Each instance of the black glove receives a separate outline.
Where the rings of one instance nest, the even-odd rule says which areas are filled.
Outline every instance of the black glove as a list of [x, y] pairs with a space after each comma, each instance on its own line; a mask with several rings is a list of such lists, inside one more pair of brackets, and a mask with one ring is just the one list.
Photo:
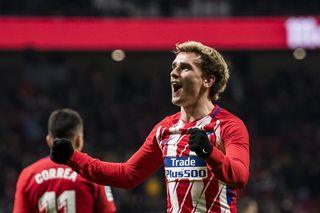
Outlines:
[[50, 150], [50, 157], [53, 162], [60, 164], [67, 164], [72, 155], [74, 151], [71, 141], [67, 139], [63, 138], [55, 138], [53, 142], [53, 144]]
[[209, 139], [205, 131], [197, 128], [192, 128], [194, 129], [191, 129], [187, 132], [190, 134], [189, 139], [189, 148], [192, 152], [193, 151], [199, 156], [204, 159], [206, 159], [211, 153], [213, 149], [213, 147], [210, 143]]

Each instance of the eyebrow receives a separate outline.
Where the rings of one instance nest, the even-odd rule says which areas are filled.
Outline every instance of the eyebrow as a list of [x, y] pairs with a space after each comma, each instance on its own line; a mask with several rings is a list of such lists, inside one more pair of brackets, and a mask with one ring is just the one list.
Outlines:
[[176, 67], [178, 63], [179, 65], [180, 66], [184, 66], [191, 67], [193, 66], [189, 63], [183, 62], [177, 63], [179, 62], [173, 62], [172, 65], [172, 67]]

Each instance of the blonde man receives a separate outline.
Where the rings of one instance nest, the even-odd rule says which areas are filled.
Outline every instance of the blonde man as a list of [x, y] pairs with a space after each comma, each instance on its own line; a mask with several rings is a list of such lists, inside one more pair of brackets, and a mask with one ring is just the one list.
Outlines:
[[51, 159], [56, 162], [69, 165], [84, 177], [97, 183], [126, 188], [131, 188], [141, 183], [163, 165], [165, 172], [167, 192], [167, 212], [213, 212], [217, 213], [224, 212], [237, 212], [236, 205], [237, 190], [247, 184], [249, 173], [249, 137], [246, 127], [239, 118], [214, 103], [225, 89], [229, 78], [228, 68], [222, 56], [214, 49], [194, 41], [188, 41], [177, 45], [170, 75], [171, 83], [172, 103], [180, 108], [180, 112], [166, 117], [156, 125], [147, 137], [144, 143], [140, 148], [126, 163], [113, 163], [100, 161], [89, 156], [73, 150], [68, 141], [64, 140], [56, 140], [51, 152]]

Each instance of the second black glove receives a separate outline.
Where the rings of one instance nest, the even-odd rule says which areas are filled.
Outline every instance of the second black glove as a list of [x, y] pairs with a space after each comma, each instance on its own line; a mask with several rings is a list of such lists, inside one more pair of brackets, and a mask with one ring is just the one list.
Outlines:
[[211, 153], [213, 149], [213, 146], [212, 146], [208, 137], [205, 131], [197, 128], [192, 128], [194, 129], [191, 129], [187, 132], [190, 134], [189, 139], [189, 148], [192, 152], [193, 151], [199, 156], [204, 159], [206, 159]]
[[71, 141], [67, 139], [63, 138], [56, 138], [55, 140], [54, 138], [53, 144], [50, 150], [50, 157], [53, 162], [60, 164], [67, 164], [72, 155], [74, 151]]

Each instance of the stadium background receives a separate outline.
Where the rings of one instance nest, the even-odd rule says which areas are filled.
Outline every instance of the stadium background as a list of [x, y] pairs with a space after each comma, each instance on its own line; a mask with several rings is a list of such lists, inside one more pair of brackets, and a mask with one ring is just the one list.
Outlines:
[[[47, 118], [52, 110], [61, 107], [70, 107], [79, 111], [85, 119], [85, 135], [86, 143], [84, 151], [102, 159], [114, 161], [125, 161], [141, 144], [153, 126], [166, 115], [180, 110], [170, 103], [169, 71], [174, 56], [168, 51], [174, 48], [174, 42], [170, 48], [152, 48], [153, 44], [147, 43], [148, 48], [124, 48], [125, 56], [123, 60], [110, 57], [116, 47], [86, 48], [73, 48], [37, 47], [35, 43], [15, 43], [16, 36], [5, 34], [15, 30], [20, 33], [19, 26], [6, 25], [6, 21], [14, 19], [23, 24], [31, 15], [35, 21], [44, 17], [55, 20], [62, 19], [88, 17], [98, 19], [126, 20], [175, 19], [190, 21], [204, 19], [215, 20], [248, 18], [252, 20], [263, 17], [264, 21], [274, 17], [285, 19], [292, 17], [316, 17], [320, 12], [320, 2], [314, 0], [304, 1], [274, 0], [270, 1], [194, 0], [164, 0], [142, 1], [116, 0], [70, 1], [13, 0], [0, 2], [0, 53], [1, 85], [0, 118], [0, 212], [11, 212], [17, 177], [22, 168], [49, 153], [45, 141]], [[250, 48], [230, 46], [218, 48], [226, 58], [231, 68], [232, 75], [230, 84], [219, 103], [242, 118], [247, 125], [251, 136], [251, 175], [249, 185], [241, 191], [240, 198], [251, 197], [259, 203], [259, 213], [305, 213], [320, 212], [319, 195], [320, 159], [318, 153], [320, 142], [320, 107], [319, 40], [320, 32], [313, 44], [301, 45], [302, 49], [291, 48], [288, 44], [276, 47], [261, 46]], [[132, 190], [113, 189], [115, 198], [119, 212], [165, 212], [166, 200], [164, 188], [163, 171], [159, 171], [142, 185]], [[209, 41], [201, 40], [205, 45]], [[315, 31], [320, 31], [318, 24]], [[19, 38], [25, 38], [22, 33]]]

